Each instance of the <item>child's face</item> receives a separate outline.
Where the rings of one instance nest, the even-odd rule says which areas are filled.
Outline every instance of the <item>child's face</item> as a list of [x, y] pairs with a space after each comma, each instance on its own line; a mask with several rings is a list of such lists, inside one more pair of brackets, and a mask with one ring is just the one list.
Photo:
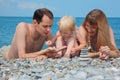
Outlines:
[[61, 35], [62, 36], [66, 38], [68, 38], [72, 36], [73, 34], [73, 32], [71, 31], [60, 31]]

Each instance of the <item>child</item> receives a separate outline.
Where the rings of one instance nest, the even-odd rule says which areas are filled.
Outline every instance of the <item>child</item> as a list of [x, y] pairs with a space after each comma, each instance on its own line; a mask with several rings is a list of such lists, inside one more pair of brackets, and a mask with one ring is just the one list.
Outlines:
[[76, 38], [76, 35], [75, 22], [73, 18], [69, 16], [66, 16], [62, 17], [58, 23], [59, 29], [59, 30], [56, 35], [51, 41], [47, 41], [46, 44], [46, 45], [51, 46], [52, 46], [55, 41], [56, 41], [55, 45], [56, 43], [56, 48], [59, 48], [63, 46], [67, 46], [67, 49], [63, 50], [58, 52], [59, 56], [59, 57], [70, 58], [71, 57], [70, 53], [71, 55], [71, 49], [75, 47], [76, 46], [78, 46]]

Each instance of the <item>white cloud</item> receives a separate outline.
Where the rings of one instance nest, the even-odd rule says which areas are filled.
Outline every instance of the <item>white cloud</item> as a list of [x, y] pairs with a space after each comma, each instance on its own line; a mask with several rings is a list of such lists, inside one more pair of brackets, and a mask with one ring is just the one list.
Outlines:
[[12, 2], [18, 2], [15, 0], [9, 0]]
[[30, 9], [31, 10], [40, 8], [44, 8], [44, 7], [49, 9], [52, 10], [56, 11], [57, 9], [56, 8], [58, 7], [52, 7], [54, 6], [47, 5], [40, 3], [32, 3], [34, 2], [30, 3], [31, 2], [27, 3], [29, 2], [25, 3], [26, 2], [22, 3], [19, 3], [18, 6], [20, 9]]
[[33, 9], [45, 7], [45, 5], [36, 3], [22, 3], [18, 4], [18, 7], [21, 9]]
[[0, 5], [4, 3], [4, 0], [0, 0]]
[[4, 1], [5, 0], [0, 0], [0, 3]]

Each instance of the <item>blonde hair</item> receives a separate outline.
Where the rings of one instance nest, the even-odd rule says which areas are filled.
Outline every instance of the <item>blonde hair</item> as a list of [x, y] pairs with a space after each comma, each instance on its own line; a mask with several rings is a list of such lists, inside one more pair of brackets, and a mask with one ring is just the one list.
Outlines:
[[73, 17], [69, 16], [66, 16], [62, 17], [58, 23], [59, 29], [62, 31], [68, 31], [66, 30], [74, 31], [75, 29], [75, 21]]
[[97, 32], [95, 38], [96, 36], [97, 41], [96, 45], [97, 49], [97, 52], [98, 50], [100, 47], [101, 46], [106, 46], [106, 45], [110, 47], [111, 50], [116, 50], [116, 49], [112, 44], [110, 40], [110, 34], [109, 30], [110, 32], [109, 28], [110, 29], [106, 16], [102, 11], [98, 9], [95, 9], [91, 11], [91, 13], [90, 11], [86, 17], [84, 22], [83, 23], [84, 29], [85, 27], [87, 22], [88, 22], [92, 25], [97, 27]]

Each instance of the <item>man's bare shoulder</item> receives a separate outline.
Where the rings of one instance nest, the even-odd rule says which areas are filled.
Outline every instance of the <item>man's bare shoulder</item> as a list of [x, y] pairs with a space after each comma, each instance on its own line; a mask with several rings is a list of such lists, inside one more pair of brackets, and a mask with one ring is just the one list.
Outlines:
[[28, 23], [22, 22], [20, 22], [17, 26], [17, 28], [24, 28], [28, 26]]
[[22, 22], [18, 24], [16, 28], [16, 31], [26, 31], [29, 24], [24, 22]]

